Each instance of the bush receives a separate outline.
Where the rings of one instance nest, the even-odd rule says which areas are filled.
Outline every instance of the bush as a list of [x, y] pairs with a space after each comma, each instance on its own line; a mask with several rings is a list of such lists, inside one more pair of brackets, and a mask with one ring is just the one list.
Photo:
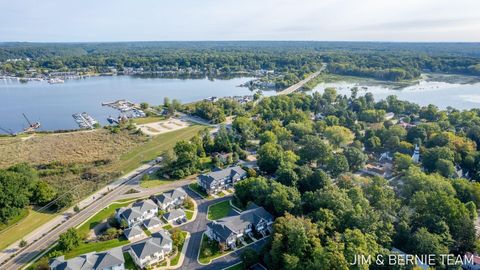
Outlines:
[[22, 248], [26, 246], [27, 246], [27, 241], [26, 241], [23, 239], [22, 239], [19, 244], [19, 247]]

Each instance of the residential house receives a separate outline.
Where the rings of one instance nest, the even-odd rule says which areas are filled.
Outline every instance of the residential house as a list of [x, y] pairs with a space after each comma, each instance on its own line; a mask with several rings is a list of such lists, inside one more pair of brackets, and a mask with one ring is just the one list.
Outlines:
[[181, 209], [174, 209], [164, 214], [163, 217], [167, 222], [171, 222], [180, 221], [186, 219], [186, 215], [184, 211]]
[[139, 225], [135, 225], [131, 227], [124, 230], [124, 234], [126, 238], [130, 241], [139, 240], [145, 237], [147, 237], [146, 236], [142, 229]]
[[143, 201], [134, 203], [130, 208], [123, 207], [116, 210], [116, 217], [119, 222], [123, 219], [128, 223], [128, 228], [135, 225], [140, 224], [145, 220], [152, 218], [158, 213], [158, 206], [152, 200], [148, 199]]
[[172, 244], [173, 242], [168, 232], [164, 230], [158, 232], [151, 235], [153, 236], [147, 240], [131, 245], [129, 251], [135, 264], [141, 268], [143, 268], [156, 263], [164, 260], [168, 254], [172, 252], [173, 248]]
[[222, 170], [216, 171], [211, 172], [207, 174], [203, 174], [198, 177], [198, 182], [201, 187], [209, 194], [215, 194], [224, 190], [232, 187], [237, 182], [247, 177], [247, 172], [238, 166], [234, 166]]
[[152, 231], [161, 228], [163, 224], [161, 220], [157, 217], [153, 217], [153, 218], [145, 220], [143, 223], [144, 227], [150, 231]]
[[117, 247], [107, 251], [98, 253], [94, 252], [85, 254], [71, 259], [65, 260], [65, 256], [62, 256], [52, 259], [49, 263], [51, 270], [125, 270], [124, 262], [125, 263], [121, 247]]
[[231, 248], [235, 248], [237, 240], [247, 234], [248, 235], [254, 232], [264, 235], [269, 231], [271, 231], [271, 225], [273, 224], [274, 220], [273, 216], [262, 207], [259, 207], [252, 203], [249, 208], [238, 215], [228, 217], [213, 221], [207, 224], [207, 229], [205, 233], [209, 238], [223, 244]]
[[186, 192], [181, 188], [178, 188], [173, 190], [165, 192], [164, 193], [153, 198], [153, 199], [158, 205], [162, 210], [168, 210], [176, 207], [182, 205], [187, 196]]

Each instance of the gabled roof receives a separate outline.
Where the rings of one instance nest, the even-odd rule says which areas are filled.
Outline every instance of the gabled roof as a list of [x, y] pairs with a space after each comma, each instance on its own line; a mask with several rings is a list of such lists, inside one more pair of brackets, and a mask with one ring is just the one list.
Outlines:
[[125, 263], [121, 247], [118, 247], [102, 253], [97, 254], [98, 260], [97, 258], [96, 262], [94, 266], [94, 269], [101, 269], [110, 268], [113, 266], [119, 265]]
[[124, 217], [126, 220], [130, 220], [141, 217], [142, 215], [141, 211], [140, 213], [136, 208], [121, 208], [119, 211], [120, 215]]
[[81, 270], [102, 269], [109, 268], [125, 263], [122, 251], [120, 247], [118, 247], [107, 251], [99, 253], [94, 252], [86, 254], [67, 260], [64, 259], [64, 256], [58, 257], [54, 259], [50, 262], [50, 267], [54, 270]]
[[181, 188], [178, 188], [173, 190], [165, 192], [162, 194], [154, 198], [156, 199], [158, 203], [162, 204], [164, 203], [168, 203], [176, 199], [187, 195], [185, 191]]
[[154, 217], [150, 219], [144, 221], [143, 223], [147, 228], [155, 226], [160, 225], [162, 224], [161, 220], [157, 217]]
[[246, 171], [244, 170], [239, 166], [233, 166], [235, 167], [230, 167], [222, 170], [216, 171], [211, 172], [207, 174], [203, 174], [198, 177], [201, 181], [208, 185], [212, 185], [212, 182], [220, 180], [225, 178], [228, 177], [232, 178], [236, 176], [236, 175], [241, 176], [242, 176], [246, 175]]
[[157, 206], [152, 200], [148, 199], [146, 200], [134, 203], [132, 206], [132, 208], [136, 208], [138, 211], [142, 213], [151, 210], [159, 208]]
[[134, 203], [131, 208], [121, 208], [117, 209], [118, 213], [125, 218], [125, 219], [130, 220], [141, 217], [146, 212], [150, 210], [157, 209], [158, 207], [152, 200], [148, 199], [149, 200], [146, 200]]
[[162, 247], [168, 245], [172, 244], [173, 241], [172, 240], [169, 233], [165, 230], [163, 229], [153, 234], [151, 239], [157, 244]]
[[262, 207], [259, 207], [252, 203], [249, 208], [243, 212], [241, 214], [224, 218], [206, 224], [219, 235], [222, 240], [226, 240], [232, 233], [237, 233], [247, 228], [249, 224], [256, 226], [260, 221], [264, 220], [266, 221], [273, 220], [273, 216], [269, 213]]
[[140, 235], [144, 233], [142, 229], [137, 225], [136, 225], [132, 227], [124, 230], [124, 235], [128, 238], [129, 238]]
[[145, 241], [131, 245], [131, 249], [135, 254], [139, 258], [144, 258], [146, 257], [162, 251], [167, 252], [162, 247], [172, 242], [172, 241], [168, 233], [163, 230], [157, 233], [153, 234], [152, 233], [152, 237]]
[[166, 213], [162, 216], [167, 220], [171, 220], [179, 218], [185, 216], [185, 212], [181, 209], [174, 209], [169, 212]]

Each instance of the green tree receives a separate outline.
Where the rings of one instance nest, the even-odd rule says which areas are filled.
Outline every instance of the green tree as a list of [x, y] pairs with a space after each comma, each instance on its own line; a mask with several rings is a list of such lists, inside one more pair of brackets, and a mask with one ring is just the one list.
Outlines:
[[67, 252], [80, 245], [81, 239], [76, 229], [74, 228], [70, 228], [64, 233], [60, 234], [58, 244], [59, 247], [62, 251]]
[[325, 137], [334, 145], [338, 147], [346, 145], [352, 142], [355, 136], [354, 135], [348, 128], [340, 126], [330, 126], [332, 127], [327, 127], [325, 130]]

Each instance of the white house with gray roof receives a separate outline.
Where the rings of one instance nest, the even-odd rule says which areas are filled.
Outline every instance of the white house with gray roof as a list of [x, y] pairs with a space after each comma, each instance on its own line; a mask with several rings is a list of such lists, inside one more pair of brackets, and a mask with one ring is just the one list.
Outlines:
[[263, 208], [251, 203], [249, 208], [238, 215], [227, 217], [208, 223], [205, 234], [211, 239], [224, 244], [228, 247], [233, 248], [236, 246], [236, 241], [246, 235], [255, 231], [263, 235], [267, 232], [271, 230], [271, 226], [274, 221], [274, 217]]
[[51, 270], [125, 270], [124, 262], [125, 263], [121, 247], [117, 247], [107, 251], [98, 253], [93, 252], [82, 255], [71, 259], [65, 260], [65, 256], [62, 256], [52, 259], [49, 263]]
[[173, 248], [173, 242], [168, 232], [164, 230], [160, 230], [159, 232], [152, 234], [151, 238], [141, 242], [131, 245], [129, 251], [135, 264], [141, 268], [143, 268], [156, 263], [164, 260], [168, 254], [172, 252]]
[[155, 217], [158, 212], [158, 208], [157, 204], [152, 201], [151, 199], [146, 200], [134, 203], [130, 208], [123, 207], [116, 210], [116, 218], [120, 223], [122, 219], [126, 221], [129, 227], [139, 224], [148, 219]]
[[139, 225], [135, 225], [131, 227], [124, 230], [124, 234], [126, 238], [130, 241], [138, 240], [143, 238], [147, 236]]
[[239, 166], [234, 166], [221, 170], [212, 172], [198, 176], [198, 184], [209, 194], [215, 194], [224, 190], [232, 187], [237, 182], [246, 178], [248, 173]]
[[181, 209], [174, 209], [164, 214], [163, 217], [167, 222], [174, 222], [180, 220], [186, 219], [186, 212]]
[[173, 190], [165, 192], [162, 194], [154, 197], [153, 199], [158, 205], [162, 210], [168, 210], [182, 205], [187, 196], [186, 192], [181, 188], [178, 188]]

